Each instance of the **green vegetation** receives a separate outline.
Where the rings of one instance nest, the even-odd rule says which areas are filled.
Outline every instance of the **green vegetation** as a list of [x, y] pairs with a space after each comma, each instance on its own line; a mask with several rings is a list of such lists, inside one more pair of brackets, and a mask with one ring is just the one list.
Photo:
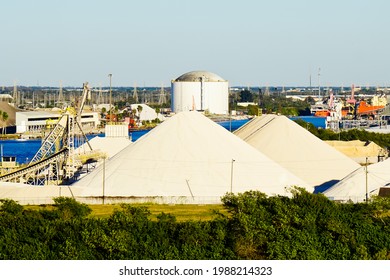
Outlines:
[[310, 104], [307, 100], [303, 101], [291, 99], [284, 96], [261, 96], [260, 101], [260, 106], [264, 113], [277, 113], [288, 116], [302, 116], [311, 114], [310, 109]]
[[[250, 115], [258, 115], [262, 113], [275, 113], [284, 115], [289, 116], [302, 116], [311, 114], [310, 108], [312, 101], [312, 97], [308, 97], [303, 101], [297, 99], [287, 98], [283, 95], [275, 95], [277, 94], [270, 95], [256, 94], [249, 91], [245, 89], [238, 93], [237, 98], [231, 98], [229, 106], [231, 110], [232, 109], [239, 111], [243, 111]], [[247, 107], [241, 107], [237, 105], [237, 102], [253, 102], [257, 105], [250, 105]]]
[[[161, 204], [146, 203], [142, 204], [137, 204], [137, 206], [142, 206], [148, 209], [150, 213], [150, 220], [157, 220], [157, 216], [163, 212], [167, 214], [171, 214], [175, 216], [176, 220], [180, 222], [184, 221], [195, 220], [200, 220], [205, 221], [210, 220], [215, 217], [215, 212], [218, 211], [225, 213], [227, 213], [223, 206], [219, 204], [211, 205], [196, 205], [196, 206], [188, 204]], [[88, 206], [92, 211], [89, 217], [100, 218], [107, 218], [114, 213], [114, 211], [121, 209], [121, 205], [117, 204], [93, 204]], [[25, 209], [34, 210], [52, 210], [55, 208], [51, 205], [29, 205], [24, 207]]]
[[6, 123], [9, 117], [8, 113], [4, 111], [0, 110], [0, 126], [2, 134], [5, 134], [6, 126], [7, 126]]
[[[291, 198], [279, 196], [269, 197], [257, 190], [236, 195], [228, 194], [222, 198], [224, 212], [215, 209], [212, 219], [178, 221], [174, 215], [162, 212], [152, 217], [151, 211], [144, 205], [122, 204], [114, 209], [111, 214], [103, 216], [92, 215], [90, 207], [69, 198], [56, 198], [54, 206], [36, 209], [24, 207], [11, 200], [0, 200], [0, 259], [60, 259], [82, 260], [89, 259], [115, 259], [119, 260], [144, 259], [198, 259], [218, 260], [229, 259], [287, 259], [291, 260], [322, 259], [348, 260], [363, 259], [390, 259], [390, 199], [377, 198], [369, 203], [354, 204], [350, 203], [340, 204], [331, 201], [321, 194], [312, 194], [300, 189], [293, 189]], [[194, 205], [193, 208], [202, 207]]]
[[333, 130], [317, 128], [312, 124], [299, 119], [294, 121], [322, 140], [334, 140], [349, 141], [353, 140], [370, 141], [374, 142], [381, 147], [389, 149], [390, 147], [390, 134], [370, 132], [360, 129], [345, 130], [338, 132], [331, 131]]

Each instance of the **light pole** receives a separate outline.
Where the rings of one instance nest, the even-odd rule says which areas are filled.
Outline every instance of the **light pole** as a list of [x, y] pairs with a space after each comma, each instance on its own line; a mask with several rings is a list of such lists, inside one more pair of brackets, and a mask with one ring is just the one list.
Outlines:
[[235, 161], [236, 160], [232, 159], [231, 164], [231, 180], [230, 184], [231, 182], [230, 187], [230, 191], [232, 194], [233, 190], [232, 192], [233, 186], [233, 165]]
[[321, 68], [319, 68], [318, 71], [318, 95], [319, 99], [321, 95], [320, 80], [320, 72]]
[[366, 196], [365, 194], [366, 199], [366, 203], [368, 203], [368, 157], [366, 157], [365, 170], [365, 180]]
[[108, 74], [108, 76], [110, 80], [110, 84], [109, 97], [109, 119], [111, 123], [111, 117], [112, 119], [111, 115], [112, 115], [111, 111], [112, 101], [111, 83], [112, 78], [112, 74]]
[[102, 184], [103, 182], [102, 187], [102, 203], [104, 206], [105, 190], [105, 157], [103, 157], [103, 180]]
[[230, 110], [229, 115], [229, 131], [232, 132], [232, 115]]

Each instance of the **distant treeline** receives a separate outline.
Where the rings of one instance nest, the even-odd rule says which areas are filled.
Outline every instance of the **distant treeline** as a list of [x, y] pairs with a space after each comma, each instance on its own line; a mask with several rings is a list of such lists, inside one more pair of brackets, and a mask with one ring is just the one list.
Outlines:
[[369, 132], [365, 130], [360, 129], [356, 129], [344, 130], [339, 132], [335, 132], [329, 129], [325, 129], [317, 128], [312, 124], [299, 119], [294, 121], [303, 127], [322, 140], [334, 140], [349, 141], [353, 140], [368, 141], [376, 142], [375, 143], [383, 148], [390, 149], [390, 134], [382, 133]]
[[[311, 115], [310, 107], [312, 98], [308, 96], [305, 101], [291, 99], [284, 96], [274, 95], [266, 96], [268, 95], [257, 95], [247, 90], [243, 90], [238, 94], [236, 99], [232, 98], [230, 100], [229, 106], [230, 110], [234, 110], [243, 111], [250, 115], [254, 115], [274, 113], [290, 116], [304, 116]], [[253, 102], [257, 105], [249, 105], [246, 107], [242, 107], [238, 106], [237, 102]]]
[[268, 197], [262, 193], [254, 191], [236, 195], [228, 194], [222, 198], [223, 206], [228, 210], [228, 214], [215, 213], [215, 218], [209, 221], [195, 221], [177, 222], [173, 215], [161, 213], [156, 220], [151, 220], [149, 211], [145, 207], [126, 204], [107, 218], [98, 218], [90, 215], [92, 209], [69, 198], [55, 198], [54, 210], [45, 209], [35, 210], [27, 209], [11, 200], [0, 200], [0, 259], [7, 260], [91, 260], [146, 260], [192, 260], [259, 259], [272, 260], [341, 260], [390, 259], [390, 199], [378, 198], [369, 203], [354, 204], [350, 203], [342, 204], [331, 201], [321, 194], [312, 194], [300, 189], [292, 189], [292, 198], [280, 196]]

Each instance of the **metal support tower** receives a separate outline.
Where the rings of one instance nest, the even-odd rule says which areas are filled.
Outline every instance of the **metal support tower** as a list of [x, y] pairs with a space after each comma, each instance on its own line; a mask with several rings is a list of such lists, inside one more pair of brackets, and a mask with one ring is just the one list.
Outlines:
[[110, 81], [109, 96], [109, 117], [110, 115], [109, 119], [111, 122], [112, 118], [112, 107], [111, 109], [112, 105], [112, 74], [108, 74]]
[[[79, 120], [86, 100], [90, 97], [90, 90], [87, 83], [85, 83], [82, 98], [77, 111], [73, 108], [68, 108], [66, 113], [63, 114], [55, 126], [44, 140], [40, 148], [28, 165], [16, 170], [0, 176], [0, 181], [25, 183], [33, 185], [56, 184], [60, 184], [63, 179], [71, 179], [82, 165], [81, 161], [75, 154], [75, 129], [76, 124], [82, 133], [81, 127]], [[87, 138], [83, 132], [84, 139], [89, 145]]]
[[13, 96], [14, 106], [17, 108], [19, 104], [18, 101], [18, 92], [16, 82], [14, 82]]
[[165, 92], [163, 85], [162, 84], [160, 91], [159, 100], [158, 104], [159, 102], [159, 105], [165, 104], [166, 103], [166, 99]]
[[320, 72], [321, 68], [319, 68], [318, 71], [318, 97], [320, 98], [321, 97], [321, 93], [320, 80]]
[[67, 125], [67, 120], [68, 116], [67, 115], [63, 115], [57, 124], [43, 142], [40, 148], [33, 158], [30, 162], [29, 165], [33, 165], [32, 164], [40, 161], [46, 157], [50, 154], [54, 152], [53, 149], [55, 147], [55, 143], [61, 139], [59, 138], [63, 135]]
[[68, 155], [65, 167], [66, 174], [65, 175], [66, 178], [69, 179], [73, 177], [77, 169], [80, 164], [76, 161], [75, 156], [75, 143], [74, 139], [75, 131], [75, 124], [76, 120], [74, 116], [69, 115], [68, 119], [68, 123], [67, 140]]
[[102, 88], [100, 84], [98, 98], [97, 104], [99, 105], [104, 103], [103, 97], [102, 94]]
[[57, 103], [59, 104], [63, 104], [64, 102], [63, 90], [62, 85], [62, 81], [60, 81], [59, 93]]
[[137, 87], [135, 82], [134, 84], [133, 94], [134, 102], [137, 104], [139, 101], [138, 100]]

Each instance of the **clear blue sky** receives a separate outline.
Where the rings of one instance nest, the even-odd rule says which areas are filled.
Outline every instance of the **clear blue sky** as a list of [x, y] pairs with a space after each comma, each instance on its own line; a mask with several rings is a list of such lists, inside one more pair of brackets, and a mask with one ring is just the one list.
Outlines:
[[58, 86], [61, 80], [64, 86], [82, 86], [82, 82], [89, 81], [92, 86], [109, 86], [108, 74], [112, 73], [112, 86], [119, 86], [169, 86], [171, 80], [186, 72], [194, 70], [206, 70], [217, 74], [228, 80], [230, 85], [257, 86], [308, 86], [311, 74], [312, 86], [318, 86], [318, 71], [320, 67], [320, 85], [325, 86], [348, 86], [352, 84], [364, 86], [386, 86], [390, 84], [390, 0], [329, 0], [325, 1], [307, 0], [197, 0], [104, 0], [2, 0], [0, 4], [0, 86], [22, 85]]

